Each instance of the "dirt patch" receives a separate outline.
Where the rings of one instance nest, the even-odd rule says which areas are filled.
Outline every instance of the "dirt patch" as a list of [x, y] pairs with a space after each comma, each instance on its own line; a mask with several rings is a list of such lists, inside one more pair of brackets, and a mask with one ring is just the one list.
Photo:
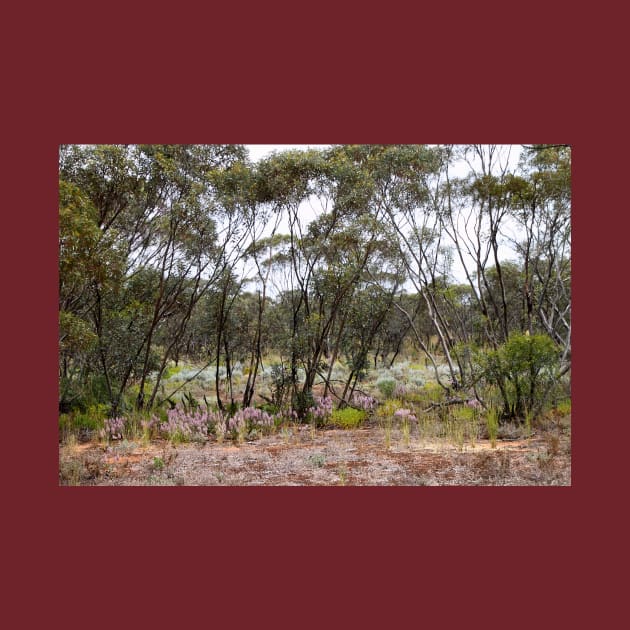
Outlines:
[[374, 426], [353, 430], [313, 430], [309, 427], [295, 427], [290, 430], [241, 444], [209, 442], [174, 446], [167, 442], [120, 442], [107, 445], [93, 443], [60, 447], [60, 485], [198, 485], [237, 486], [254, 485], [271, 486], [350, 485], [355, 486], [414, 485], [571, 485], [571, 455], [570, 436], [560, 431], [538, 434], [527, 440], [497, 442], [495, 446], [486, 440], [457, 445], [444, 440], [427, 440], [415, 435], [408, 439], [398, 434], [386, 436], [382, 428]]

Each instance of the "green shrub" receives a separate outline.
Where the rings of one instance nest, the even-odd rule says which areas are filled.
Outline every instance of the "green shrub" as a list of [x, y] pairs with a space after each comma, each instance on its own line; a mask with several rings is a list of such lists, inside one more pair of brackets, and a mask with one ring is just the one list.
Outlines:
[[88, 406], [84, 412], [77, 411], [70, 413], [59, 415], [59, 428], [61, 436], [64, 438], [71, 434], [89, 434], [97, 431], [102, 428], [109, 408], [107, 404], [97, 404]]
[[310, 463], [314, 466], [320, 468], [324, 466], [326, 462], [326, 460], [325, 455], [324, 455], [320, 453], [316, 453], [312, 455], [311, 455], [309, 459]]
[[397, 381], [393, 377], [385, 376], [378, 379], [376, 383], [377, 387], [381, 393], [385, 398], [391, 398], [393, 394], [396, 387]]
[[349, 407], [332, 411], [331, 423], [339, 426], [345, 429], [357, 428], [367, 417], [366, 411], [356, 409]]
[[535, 417], [541, 412], [547, 396], [558, 379], [559, 351], [552, 339], [546, 335], [527, 335], [513, 332], [506, 343], [495, 350], [480, 352], [476, 357], [483, 370], [483, 376], [488, 384], [496, 386], [500, 392], [503, 404], [503, 418], [524, 418], [528, 413]]

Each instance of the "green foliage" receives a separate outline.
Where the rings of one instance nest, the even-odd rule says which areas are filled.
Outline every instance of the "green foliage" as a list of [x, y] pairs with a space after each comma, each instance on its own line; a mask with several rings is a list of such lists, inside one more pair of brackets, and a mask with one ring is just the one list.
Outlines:
[[383, 376], [377, 380], [376, 385], [381, 393], [385, 398], [391, 398], [393, 394], [396, 387], [397, 382], [395, 378], [387, 376]]
[[266, 403], [261, 405], [257, 405], [257, 408], [272, 416], [273, 416], [279, 413], [280, 409], [281, 408], [276, 405], [271, 403]]
[[527, 413], [531, 413], [534, 417], [540, 413], [545, 402], [545, 398], [557, 379], [559, 364], [559, 349], [547, 335], [528, 335], [517, 333], [512, 333], [505, 344], [495, 350], [482, 353], [477, 357], [483, 369], [483, 375], [489, 384], [497, 386], [502, 396], [504, 405], [503, 416], [512, 418], [517, 417], [524, 418]]
[[181, 366], [170, 366], [165, 369], [163, 376], [162, 375], [163, 380], [167, 380], [178, 374], [182, 371], [183, 367]]
[[97, 336], [91, 329], [89, 323], [85, 320], [70, 312], [63, 310], [59, 312], [59, 327], [60, 349], [60, 353], [75, 354], [89, 351], [97, 344]]
[[468, 406], [459, 406], [453, 413], [454, 417], [460, 420], [473, 420], [477, 417], [478, 413], [476, 409]]
[[99, 430], [103, 428], [104, 421], [108, 415], [109, 406], [105, 404], [94, 404], [87, 407], [82, 411], [78, 410], [68, 413], [63, 413], [59, 415], [59, 433], [62, 440], [66, 440], [71, 434], [75, 436], [84, 434], [89, 435], [95, 434]]
[[559, 402], [555, 408], [556, 412], [560, 415], [567, 415], [571, 414], [571, 399], [567, 399]]
[[367, 413], [363, 410], [354, 409], [354, 408], [349, 407], [332, 411], [331, 423], [337, 425], [345, 429], [350, 429], [358, 427], [367, 417]]

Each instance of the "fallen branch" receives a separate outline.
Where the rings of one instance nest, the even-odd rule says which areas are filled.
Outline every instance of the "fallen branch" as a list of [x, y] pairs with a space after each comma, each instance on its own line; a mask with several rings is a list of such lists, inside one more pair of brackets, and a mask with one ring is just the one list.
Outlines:
[[467, 404], [471, 399], [463, 399], [457, 398], [455, 399], [450, 399], [446, 401], [438, 403], [434, 403], [426, 408], [420, 411], [427, 412], [437, 408], [440, 408], [457, 404]]
[[499, 441], [517, 441], [526, 439], [530, 439], [538, 434], [536, 433], [538, 432], [532, 431], [529, 435], [525, 436], [507, 437], [501, 437], [496, 439]]

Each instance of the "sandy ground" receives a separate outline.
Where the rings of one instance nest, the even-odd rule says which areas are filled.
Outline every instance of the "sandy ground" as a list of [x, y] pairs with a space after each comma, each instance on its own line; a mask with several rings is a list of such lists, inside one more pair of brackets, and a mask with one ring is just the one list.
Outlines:
[[444, 440], [426, 440], [413, 433], [408, 440], [394, 428], [388, 441], [383, 428], [375, 426], [349, 430], [329, 429], [313, 431], [310, 427], [300, 426], [250, 442], [235, 444], [231, 442], [172, 445], [166, 441], [93, 443], [60, 446], [60, 485], [99, 485], [278, 486], [347, 485], [351, 486], [484, 485], [571, 485], [571, 437], [557, 429], [541, 432], [526, 440], [498, 441], [494, 449], [487, 439], [459, 446]]

